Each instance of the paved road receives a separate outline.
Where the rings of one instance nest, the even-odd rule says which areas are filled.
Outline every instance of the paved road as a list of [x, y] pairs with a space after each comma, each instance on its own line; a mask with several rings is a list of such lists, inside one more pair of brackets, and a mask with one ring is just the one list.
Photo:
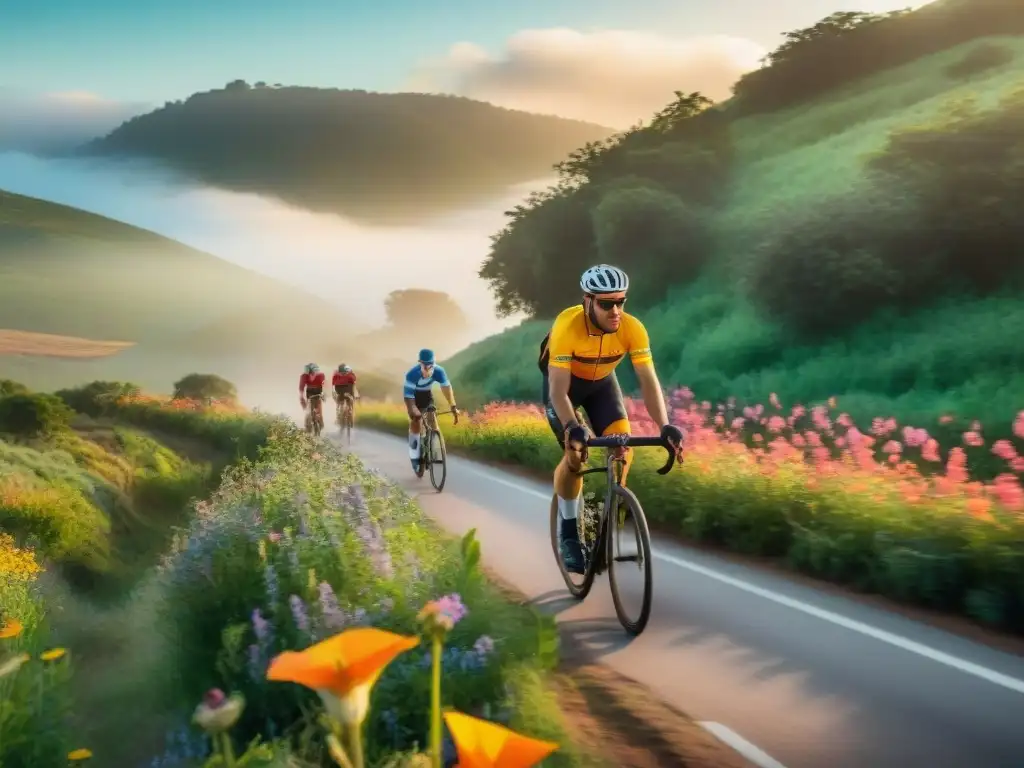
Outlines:
[[653, 617], [645, 633], [630, 641], [616, 621], [605, 575], [583, 604], [569, 598], [552, 558], [547, 529], [549, 487], [463, 458], [449, 456], [449, 477], [443, 494], [435, 494], [427, 478], [416, 480], [407, 461], [404, 440], [362, 429], [354, 435], [353, 450], [418, 498], [425, 511], [457, 535], [476, 526], [485, 562], [545, 608], [613, 668], [646, 685], [697, 720], [710, 722], [727, 739], [743, 738], [767, 754], [754, 759], [766, 768], [1024, 768], [1024, 658], [1008, 655], [894, 615], [670, 543], [655, 542]]

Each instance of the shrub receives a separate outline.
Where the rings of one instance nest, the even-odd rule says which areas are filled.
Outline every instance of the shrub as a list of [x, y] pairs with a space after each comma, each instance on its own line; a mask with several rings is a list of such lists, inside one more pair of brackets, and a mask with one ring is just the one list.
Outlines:
[[0, 399], [15, 394], [26, 394], [30, 391], [27, 387], [19, 383], [9, 379], [0, 379]]
[[229, 381], [214, 374], [206, 374], [192, 373], [174, 383], [173, 398], [178, 399], [233, 402], [237, 400], [237, 391], [235, 385]]
[[58, 397], [48, 394], [14, 394], [0, 400], [0, 431], [20, 437], [33, 437], [50, 436], [68, 428], [74, 416], [74, 412]]
[[999, 289], [1024, 274], [1024, 219], [1019, 215], [1024, 198], [1024, 146], [1019, 137], [1024, 135], [1024, 88], [1004, 98], [996, 110], [981, 111], [970, 101], [950, 104], [945, 117], [933, 124], [895, 129], [885, 150], [871, 158], [869, 167], [881, 188], [902, 188], [912, 195], [921, 213], [913, 247], [917, 254], [925, 254], [947, 281], [985, 292]]
[[763, 310], [799, 332], [810, 335], [832, 333], [855, 325], [882, 308], [928, 296], [938, 279], [936, 267], [906, 245], [913, 240], [917, 213], [909, 200], [860, 194], [826, 201], [812, 209], [795, 212], [757, 250], [745, 288], [753, 301]]
[[59, 390], [54, 394], [74, 410], [80, 413], [95, 417], [105, 416], [110, 414], [117, 399], [123, 397], [136, 395], [141, 392], [141, 388], [137, 385], [127, 382], [95, 381], [79, 387]]
[[973, 48], [963, 57], [945, 68], [945, 74], [952, 79], [964, 79], [997, 67], [1007, 64], [1014, 59], [1014, 52], [1006, 47], [992, 43], [982, 43]]
[[637, 295], [641, 301], [662, 298], [668, 286], [692, 279], [702, 264], [705, 251], [705, 232], [703, 224], [694, 209], [666, 190], [638, 180], [627, 179], [605, 191], [592, 215], [599, 259], [635, 273], [635, 286], [631, 286], [631, 295]]

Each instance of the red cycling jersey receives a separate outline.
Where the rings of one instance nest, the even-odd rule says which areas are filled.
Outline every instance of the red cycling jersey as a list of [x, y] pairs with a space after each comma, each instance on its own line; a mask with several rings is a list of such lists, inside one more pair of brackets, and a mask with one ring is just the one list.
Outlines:
[[332, 386], [337, 386], [354, 385], [356, 382], [356, 376], [354, 372], [342, 373], [336, 371], [333, 373], [332, 380]]
[[304, 372], [300, 377], [299, 384], [299, 389], [300, 393], [304, 393], [307, 388], [323, 388], [325, 381], [325, 374], [322, 372], [318, 372], [314, 374], [309, 374]]

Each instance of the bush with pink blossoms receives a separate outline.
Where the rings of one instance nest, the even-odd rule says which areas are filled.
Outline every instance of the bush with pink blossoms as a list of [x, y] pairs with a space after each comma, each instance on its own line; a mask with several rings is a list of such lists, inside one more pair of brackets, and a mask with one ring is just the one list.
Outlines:
[[[668, 394], [671, 421], [687, 430], [686, 461], [667, 478], [653, 472], [665, 459], [658, 451], [639, 450], [629, 481], [652, 521], [687, 538], [742, 552], [780, 559], [802, 572], [913, 603], [965, 615], [1024, 634], [1024, 596], [1019, 587], [1024, 575], [1024, 410], [1015, 417], [1011, 438], [988, 444], [981, 424], [965, 424], [957, 446], [934, 436], [950, 434], [952, 418], [931, 427], [901, 424], [889, 417], [880, 417], [861, 429], [834, 399], [820, 406], [786, 406], [772, 395], [767, 406], [699, 401], [683, 387]], [[549, 476], [562, 454], [538, 407], [493, 404], [444, 429], [447, 446], [482, 458], [517, 463]], [[365, 404], [360, 413], [363, 426], [405, 433], [407, 420], [401, 407]], [[634, 434], [658, 434], [641, 402], [627, 398], [626, 405]], [[994, 470], [985, 481], [970, 471], [983, 457]], [[605, 482], [599, 476], [587, 477], [589, 490]], [[603, 451], [593, 452], [592, 463], [603, 462]]]

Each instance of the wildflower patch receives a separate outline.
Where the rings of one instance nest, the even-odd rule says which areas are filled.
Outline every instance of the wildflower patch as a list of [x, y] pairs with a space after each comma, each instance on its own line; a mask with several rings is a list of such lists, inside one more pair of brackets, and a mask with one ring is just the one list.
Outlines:
[[[687, 538], [740, 552], [777, 558], [810, 575], [948, 612], [964, 614], [993, 626], [1024, 634], [1024, 597], [1018, 587], [1024, 575], [1024, 559], [1007, 555], [1024, 547], [1024, 410], [1015, 417], [1012, 438], [987, 443], [981, 423], [963, 424], [959, 445], [947, 445], [952, 417], [929, 429], [879, 417], [862, 431], [832, 398], [827, 405], [785, 407], [773, 394], [766, 405], [738, 407], [733, 399], [725, 403], [697, 402], [685, 387], [668, 394], [671, 421], [686, 431], [685, 459], [667, 479], [654, 475], [661, 458], [638, 453], [629, 480], [650, 520]], [[494, 403], [445, 428], [447, 446], [483, 458], [519, 464], [549, 475], [562, 454], [538, 406]], [[360, 408], [362, 426], [405, 435], [407, 420], [402, 407], [367, 403]], [[640, 401], [625, 399], [633, 433], [655, 436], [658, 432]], [[970, 467], [994, 460], [1003, 465], [987, 483], [973, 475]], [[588, 476], [588, 490], [595, 491], [603, 480]], [[593, 465], [603, 460], [602, 452], [593, 452]]]

